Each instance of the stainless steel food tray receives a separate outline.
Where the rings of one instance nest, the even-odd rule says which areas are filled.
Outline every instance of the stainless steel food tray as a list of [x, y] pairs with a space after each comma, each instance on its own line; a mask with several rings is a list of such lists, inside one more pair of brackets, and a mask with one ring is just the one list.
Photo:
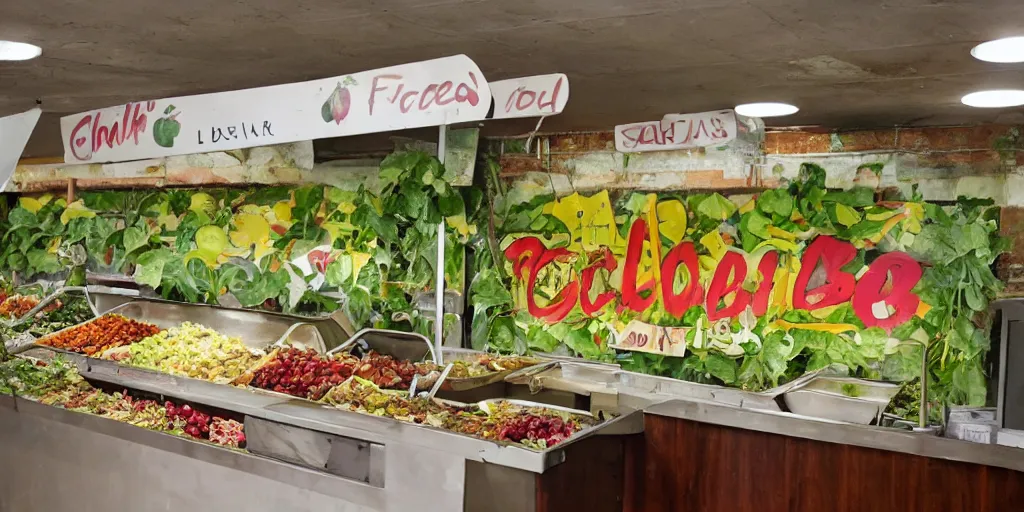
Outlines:
[[[535, 360], [535, 364], [515, 370], [506, 370], [473, 377], [457, 378], [448, 377], [442, 384], [441, 391], [467, 391], [504, 381], [509, 375], [550, 362], [547, 358], [532, 356], [529, 358]], [[470, 362], [476, 361], [480, 356], [487, 355], [487, 352], [465, 349], [445, 348], [443, 360], [447, 362], [459, 361]]]
[[827, 375], [817, 375], [798, 388], [788, 391], [782, 395], [787, 409], [796, 414], [866, 425], [878, 419], [902, 386], [897, 383]]
[[[262, 350], [289, 337], [294, 340], [324, 352], [326, 343], [319, 330], [305, 327], [311, 325], [304, 322], [293, 322], [292, 318], [266, 314], [254, 311], [225, 309], [212, 306], [184, 304], [165, 301], [154, 301], [147, 299], [138, 299], [115, 307], [103, 314], [118, 314], [134, 320], [151, 323], [162, 329], [167, 329], [188, 322], [202, 325], [230, 337], [238, 337], [249, 347]], [[41, 345], [46, 340], [58, 334], [96, 320], [93, 319], [43, 337], [36, 341]]]
[[277, 336], [269, 334], [265, 337], [277, 339], [286, 328], [297, 323], [311, 324], [320, 334], [327, 350], [342, 343], [350, 336], [344, 328], [330, 316], [310, 317], [250, 309], [231, 308], [213, 305], [184, 303], [166, 300], [160, 298], [140, 297], [137, 290], [114, 289], [98, 286], [88, 286], [90, 301], [97, 314], [112, 312], [128, 304], [146, 304], [164, 314], [183, 319], [177, 322], [187, 320], [203, 324], [229, 335], [231, 331], [212, 324], [219, 318], [226, 324], [237, 323], [241, 321], [251, 321], [261, 327], [251, 327], [256, 332], [268, 325], [276, 325], [275, 329], [279, 329]]
[[848, 397], [836, 394], [807, 389], [801, 389], [783, 394], [787, 408], [792, 413], [804, 416], [864, 425], [870, 424], [881, 415], [889, 401], [882, 401]]
[[9, 327], [14, 327], [19, 325], [34, 316], [55, 300], [66, 294], [73, 294], [78, 293], [82, 294], [95, 315], [96, 312], [90, 299], [87, 287], [65, 287], [63, 286], [56, 289], [45, 297], [41, 299], [39, 303], [24, 315], [18, 318], [0, 318], [0, 325], [5, 325]]
[[[153, 303], [144, 301], [123, 304], [112, 309], [107, 314], [118, 314], [138, 321], [149, 322], [162, 329], [174, 327], [185, 321], [191, 321], [213, 329], [228, 336], [239, 336], [247, 347], [267, 352], [275, 345], [279, 345], [290, 338], [301, 337], [302, 342], [323, 351], [325, 346], [319, 332], [303, 322], [285, 326], [279, 323], [269, 323], [269, 328], [262, 332], [257, 340], [231, 333], [247, 332], [237, 326], [225, 330], [223, 326], [232, 323], [222, 318], [218, 318], [216, 312], [212, 316], [207, 309], [199, 308], [208, 315], [201, 317], [205, 320], [214, 320], [210, 325], [194, 319], [181, 320], [183, 310], [178, 306], [188, 306], [169, 303]], [[95, 318], [82, 323], [45, 336], [25, 348], [40, 347], [75, 358], [82, 358], [87, 368], [103, 368], [112, 373], [147, 372], [154, 374], [153, 379], [159, 379], [158, 375], [200, 382], [209, 382], [202, 379], [176, 376], [96, 357], [52, 346], [46, 343], [49, 339], [97, 320]], [[268, 341], [267, 336], [280, 332], [279, 338]], [[230, 313], [248, 313], [250, 312], [230, 311]], [[252, 315], [259, 316], [258, 312], [251, 312]], [[233, 318], [238, 315], [228, 315]], [[164, 382], [173, 382], [165, 379]]]
[[391, 356], [397, 359], [418, 362], [426, 360], [437, 361], [433, 346], [429, 340], [421, 334], [394, 330], [366, 328], [359, 331], [343, 343], [329, 351], [328, 355], [349, 351], [360, 345], [363, 349], [373, 350], [381, 354]]

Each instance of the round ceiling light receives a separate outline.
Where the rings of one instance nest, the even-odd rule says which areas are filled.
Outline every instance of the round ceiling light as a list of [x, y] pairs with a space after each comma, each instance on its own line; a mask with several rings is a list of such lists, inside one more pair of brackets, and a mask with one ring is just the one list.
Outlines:
[[33, 59], [41, 55], [42, 51], [40, 47], [31, 44], [11, 41], [0, 40], [0, 60], [5, 61], [21, 61]]
[[962, 103], [968, 106], [982, 108], [989, 108], [1012, 107], [1024, 105], [1024, 90], [990, 90], [988, 91], [980, 91], [965, 95], [962, 99]]
[[752, 103], [737, 105], [735, 108], [735, 112], [741, 115], [751, 117], [774, 117], [791, 115], [799, 111], [797, 107], [789, 104], [772, 102], [762, 102], [760, 103]]
[[978, 45], [971, 50], [971, 54], [977, 59], [988, 62], [1001, 63], [1019, 63], [1024, 62], [1024, 37], [1010, 37], [986, 42]]

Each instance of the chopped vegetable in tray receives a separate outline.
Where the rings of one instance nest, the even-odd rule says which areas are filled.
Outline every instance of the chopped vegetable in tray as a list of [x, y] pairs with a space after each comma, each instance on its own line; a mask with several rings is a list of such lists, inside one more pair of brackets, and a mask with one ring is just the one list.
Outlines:
[[339, 408], [372, 415], [389, 417], [401, 421], [427, 425], [494, 441], [517, 443], [536, 450], [542, 450], [554, 446], [587, 427], [598, 423], [594, 418], [541, 407], [527, 407], [503, 401], [489, 404], [489, 411], [485, 411], [477, 406], [456, 407], [439, 401], [418, 397], [410, 399], [403, 393], [382, 390], [371, 382], [357, 378], [353, 378], [327, 392], [322, 401]]
[[58, 355], [47, 364], [20, 358], [11, 358], [0, 363], [0, 392], [24, 396], [44, 404], [96, 415], [140, 427], [207, 441], [224, 446], [237, 448], [246, 443], [242, 425], [239, 421], [214, 416], [196, 409], [188, 404], [177, 405], [169, 401], [161, 405], [158, 401], [133, 397], [126, 392], [108, 393], [94, 387], [80, 376], [74, 366]]
[[[13, 295], [0, 302], [0, 318], [15, 319], [21, 318], [34, 308], [39, 305], [40, 299], [35, 296]], [[53, 309], [59, 308], [59, 304], [55, 304], [46, 307]]]
[[269, 360], [254, 370], [250, 384], [256, 387], [319, 401], [330, 388], [343, 382], [354, 375], [364, 378], [383, 388], [396, 389], [408, 389], [415, 374], [425, 376], [436, 371], [436, 366], [431, 363], [415, 363], [399, 360], [371, 351], [361, 358], [349, 354], [321, 355], [311, 349], [302, 350], [292, 347], [276, 351]]
[[42, 344], [88, 355], [94, 355], [110, 348], [131, 344], [161, 331], [154, 325], [130, 319], [120, 315], [108, 314], [90, 322], [74, 327], [44, 338], [38, 341]]
[[171, 374], [213, 381], [226, 382], [236, 379], [256, 363], [264, 354], [248, 347], [239, 338], [225, 336], [209, 328], [188, 322], [178, 326], [155, 334], [130, 345], [106, 352], [102, 356], [134, 366], [151, 369]]
[[27, 337], [27, 342], [31, 342], [36, 338], [50, 334], [81, 323], [93, 318], [93, 313], [86, 300], [82, 295], [69, 295], [53, 303], [54, 308], [48, 307], [38, 313], [29, 319], [25, 319], [19, 324], [9, 327], [0, 324], [0, 339], [11, 340]]
[[473, 361], [454, 361], [454, 365], [448, 377], [452, 379], [470, 378], [507, 371], [513, 371], [538, 364], [540, 361], [536, 359], [518, 356], [501, 356], [489, 354], [483, 354]]

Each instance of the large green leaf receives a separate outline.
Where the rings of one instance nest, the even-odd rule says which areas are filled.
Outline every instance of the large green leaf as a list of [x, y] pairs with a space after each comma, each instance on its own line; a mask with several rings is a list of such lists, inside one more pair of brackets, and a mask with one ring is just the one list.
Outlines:
[[590, 331], [585, 328], [573, 328], [567, 331], [562, 341], [572, 350], [578, 354], [586, 358], [595, 358], [601, 353], [601, 348], [595, 341], [594, 335]]
[[712, 351], [705, 361], [705, 367], [710, 374], [721, 381], [726, 384], [733, 384], [737, 379], [737, 364], [735, 360], [718, 353]]
[[713, 193], [697, 205], [697, 211], [701, 214], [712, 219], [723, 221], [729, 218], [737, 209], [736, 205], [731, 201], [718, 193]]
[[29, 227], [29, 228], [38, 226], [39, 220], [35, 214], [21, 207], [16, 207], [8, 212], [8, 221], [10, 224], [12, 230], [21, 227]]
[[762, 239], [766, 240], [772, 237], [768, 230], [771, 225], [771, 221], [755, 209], [744, 216], [746, 221], [745, 225], [748, 232]]
[[135, 226], [125, 228], [123, 235], [123, 245], [126, 253], [131, 253], [138, 249], [147, 245], [149, 240], [149, 235], [143, 228]]
[[135, 281], [140, 284], [147, 285], [155, 289], [160, 287], [163, 279], [164, 267], [171, 261], [176, 258], [180, 259], [167, 249], [154, 249], [143, 253], [137, 258], [135, 271], [133, 277]]
[[451, 190], [450, 192], [439, 197], [439, 210], [442, 216], [451, 216], [463, 214], [465, 213], [465, 205], [461, 194], [455, 190]]
[[866, 187], [856, 187], [845, 191], [830, 191], [825, 194], [822, 200], [834, 202], [851, 207], [865, 207], [875, 205], [874, 194], [874, 189]]
[[777, 215], [783, 218], [790, 218], [793, 207], [793, 198], [786, 190], [780, 189], [773, 189], [762, 192], [758, 197], [756, 203], [758, 208], [765, 213], [771, 215]]
[[34, 249], [27, 252], [27, 266], [29, 275], [38, 273], [47, 274], [51, 274], [56, 273], [63, 269], [55, 254], [52, 254], [45, 250], [41, 249]]
[[985, 376], [978, 360], [966, 361], [958, 365], [953, 372], [952, 381], [954, 403], [975, 407], [982, 407], [986, 405], [987, 387]]
[[512, 297], [507, 287], [494, 268], [486, 268], [474, 277], [473, 281], [470, 288], [470, 300], [472, 305], [477, 308], [486, 309], [492, 306], [511, 306], [512, 302]]

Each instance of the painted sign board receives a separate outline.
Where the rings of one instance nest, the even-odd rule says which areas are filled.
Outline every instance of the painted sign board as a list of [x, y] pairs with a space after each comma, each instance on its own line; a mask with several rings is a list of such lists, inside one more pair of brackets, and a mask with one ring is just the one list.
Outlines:
[[137, 102], [63, 117], [61, 127], [66, 163], [98, 163], [230, 150], [267, 145], [457, 123], [485, 119], [491, 104], [491, 91], [481, 71], [468, 56], [458, 55], [306, 82], [226, 92]]
[[737, 135], [737, 120], [733, 109], [692, 114], [669, 114], [659, 121], [643, 122], [616, 126], [614, 133], [616, 150], [623, 153], [691, 149], [703, 147], [723, 145], [735, 139]]
[[0, 192], [4, 191], [17, 166], [19, 160], [41, 114], [41, 109], [35, 108], [23, 113], [0, 118]]
[[[864, 329], [877, 328], [888, 335], [915, 317], [924, 318], [930, 308], [914, 290], [923, 277], [923, 266], [905, 251], [884, 252], [866, 264], [862, 254], [895, 229], [920, 232], [924, 211], [917, 203], [906, 203], [874, 220], [851, 241], [824, 234], [812, 235], [803, 240], [777, 227], [752, 228], [766, 236], [744, 246], [737, 242], [738, 232], [727, 228], [699, 231], [688, 223], [699, 214], [721, 220], [733, 214], [724, 197], [711, 195], [691, 204], [691, 212], [680, 198], [632, 194], [617, 211], [607, 190], [587, 197], [575, 193], [537, 208], [556, 219], [567, 232], [547, 235], [520, 231], [506, 235], [501, 243], [516, 309], [525, 312], [542, 326], [597, 318], [615, 334], [609, 344], [615, 349], [681, 356], [690, 348], [715, 348], [731, 357], [742, 356], [744, 344], [762, 345], [761, 334], [775, 330], [806, 329], [853, 336]], [[619, 217], [628, 217], [630, 211], [635, 215], [626, 229]], [[748, 227], [757, 218], [751, 210], [744, 221]], [[791, 212], [779, 218], [793, 219], [792, 201], [787, 203]], [[771, 320], [758, 328], [759, 319], [767, 316]]]
[[555, 74], [541, 75], [498, 81], [489, 84], [495, 104], [493, 119], [500, 119], [547, 116], [560, 114], [566, 106], [569, 96], [569, 83], [566, 75], [559, 73]]

